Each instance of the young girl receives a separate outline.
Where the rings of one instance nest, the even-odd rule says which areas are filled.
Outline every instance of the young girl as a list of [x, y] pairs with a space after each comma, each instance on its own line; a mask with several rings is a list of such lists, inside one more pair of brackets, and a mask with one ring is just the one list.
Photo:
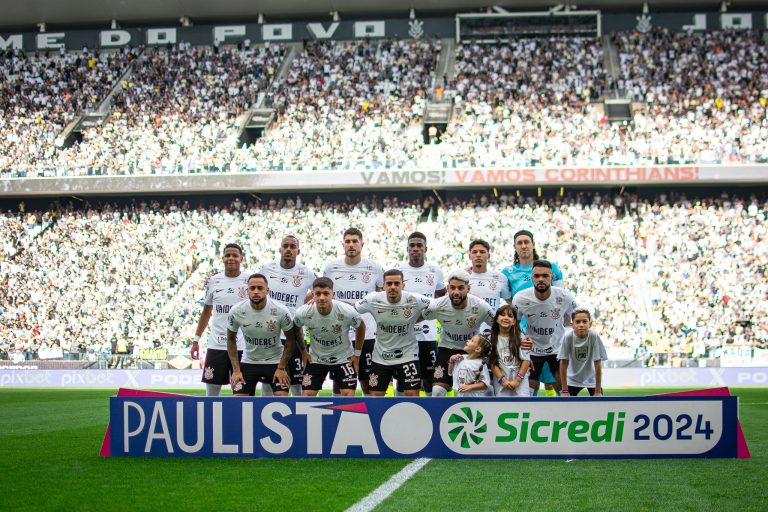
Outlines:
[[530, 393], [527, 374], [530, 366], [530, 359], [527, 351], [521, 350], [521, 332], [514, 312], [511, 306], [503, 305], [497, 310], [492, 327], [490, 342], [492, 346], [489, 362], [494, 378], [494, 385], [496, 396], [511, 397], [528, 397]]
[[465, 344], [464, 350], [468, 355], [456, 354], [449, 359], [448, 374], [453, 376], [453, 387], [457, 392], [457, 397], [485, 397], [485, 392], [491, 385], [489, 373], [484, 361], [491, 351], [491, 344], [488, 339], [480, 335], [475, 335]]

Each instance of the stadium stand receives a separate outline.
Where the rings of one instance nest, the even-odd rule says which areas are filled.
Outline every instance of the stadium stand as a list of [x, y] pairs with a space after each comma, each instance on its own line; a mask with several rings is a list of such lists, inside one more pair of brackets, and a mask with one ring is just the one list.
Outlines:
[[340, 253], [340, 235], [348, 225], [358, 225], [366, 235], [364, 252], [389, 268], [405, 259], [405, 235], [417, 228], [428, 233], [428, 259], [448, 270], [467, 266], [467, 243], [480, 235], [493, 245], [491, 264], [499, 269], [514, 259], [510, 235], [522, 227], [534, 231], [539, 253], [564, 268], [566, 284], [582, 304], [594, 309], [597, 328], [611, 349], [642, 357], [655, 353], [716, 357], [726, 344], [763, 347], [768, 333], [765, 269], [768, 258], [768, 234], [765, 225], [768, 203], [725, 197], [697, 201], [663, 195], [656, 200], [610, 194], [578, 194], [561, 200], [525, 198], [502, 193], [497, 199], [484, 196], [452, 200], [439, 210], [439, 222], [420, 223], [421, 208], [415, 203], [402, 204], [393, 198], [369, 198], [343, 203], [306, 202], [291, 197], [264, 203], [235, 201], [228, 206], [191, 209], [188, 203], [144, 201], [131, 207], [63, 211], [59, 220], [33, 239], [29, 247], [0, 268], [0, 303], [5, 304], [0, 319], [0, 347], [12, 358], [34, 358], [41, 349], [59, 348], [66, 353], [100, 354], [159, 346], [182, 351], [196, 324], [206, 278], [221, 267], [218, 251], [223, 241], [238, 240], [246, 250], [245, 269], [254, 270], [275, 258], [280, 237], [290, 232], [302, 239], [302, 261], [315, 270]]

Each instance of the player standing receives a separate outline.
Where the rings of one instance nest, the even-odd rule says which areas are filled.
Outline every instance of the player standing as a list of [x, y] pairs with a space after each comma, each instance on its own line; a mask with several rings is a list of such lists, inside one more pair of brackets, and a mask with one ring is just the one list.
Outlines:
[[[494, 313], [502, 304], [507, 302], [511, 297], [507, 278], [502, 273], [488, 269], [488, 264], [491, 254], [490, 244], [486, 241], [481, 239], [477, 239], [470, 242], [469, 251], [469, 256], [472, 263], [469, 284], [471, 288], [471, 293], [485, 300], [491, 307]], [[491, 335], [491, 327], [490, 323], [483, 323], [479, 332], [487, 336]]]
[[512, 301], [519, 321], [524, 317], [527, 323], [527, 334], [533, 341], [530, 357], [532, 365], [529, 380], [531, 390], [538, 389], [542, 367], [546, 364], [556, 379], [555, 387], [559, 389], [559, 364], [557, 358], [559, 344], [564, 332], [565, 325], [569, 324], [572, 312], [577, 307], [574, 297], [564, 289], [552, 287], [552, 265], [546, 260], [536, 260], [533, 264], [532, 277], [533, 287], [519, 292]]
[[[194, 360], [199, 358], [199, 340], [211, 320], [211, 328], [208, 335], [202, 382], [206, 383], [206, 396], [219, 396], [222, 386], [230, 383], [230, 376], [233, 370], [227, 351], [227, 328], [228, 316], [232, 307], [247, 298], [247, 279], [249, 274], [241, 269], [244, 256], [241, 246], [235, 243], [227, 243], [221, 253], [225, 270], [212, 276], [206, 284], [205, 303], [197, 325], [189, 353]], [[244, 343], [243, 335], [237, 334], [237, 353], [242, 354]]]
[[[282, 239], [279, 250], [280, 257], [278, 261], [267, 263], [258, 272], [268, 277], [270, 298], [284, 305], [292, 315], [296, 312], [297, 308], [305, 303], [312, 288], [312, 283], [317, 277], [316, 273], [297, 261], [297, 257], [300, 253], [300, 243], [297, 237], [289, 234]], [[291, 395], [296, 396], [302, 396], [302, 381], [304, 370], [298, 344], [304, 342], [297, 328], [295, 334], [297, 345], [290, 357], [288, 365], [288, 371], [291, 381]], [[281, 335], [281, 342], [285, 344], [285, 337]], [[263, 389], [267, 391], [267, 385]]]
[[[352, 306], [370, 293], [381, 290], [383, 286], [383, 268], [377, 263], [361, 256], [364, 244], [362, 232], [356, 228], [349, 228], [344, 232], [343, 237], [344, 258], [334, 260], [326, 264], [323, 270], [323, 275], [334, 281], [335, 298]], [[358, 377], [364, 395], [370, 395], [368, 381], [368, 377], [376, 334], [376, 323], [371, 315], [367, 314], [362, 316], [367, 329], [361, 355]], [[333, 394], [338, 394], [335, 389]]]
[[377, 323], [377, 340], [373, 348], [369, 377], [370, 391], [373, 396], [384, 396], [393, 377], [401, 382], [406, 396], [418, 396], [421, 378], [419, 368], [419, 348], [415, 333], [415, 326], [425, 309], [431, 304], [427, 297], [404, 291], [404, 278], [401, 270], [391, 269], [384, 273], [384, 292], [373, 292], [355, 304], [357, 312], [370, 314]]
[[448, 373], [448, 364], [451, 357], [456, 354], [464, 354], [464, 348], [467, 342], [476, 334], [483, 323], [493, 323], [493, 312], [490, 305], [482, 299], [470, 293], [470, 278], [467, 272], [460, 270], [451, 273], [447, 280], [447, 296], [434, 300], [426, 310], [423, 315], [425, 319], [436, 319], [441, 321], [443, 331], [440, 344], [438, 348], [434, 374], [434, 385], [432, 391], [432, 396], [439, 397], [444, 396], [452, 388], [453, 380]]
[[[275, 395], [287, 397], [290, 381], [289, 375], [286, 370], [286, 365], [295, 345], [294, 326], [290, 313], [286, 307], [270, 298], [267, 277], [257, 273], [248, 277], [248, 300], [238, 304], [231, 309], [228, 319], [227, 335], [228, 339], [228, 353], [233, 368], [232, 383], [233, 391], [236, 396], [253, 396], [258, 382], [270, 384]], [[241, 359], [236, 350], [236, 336], [241, 331], [246, 344]], [[285, 333], [286, 343], [284, 348], [280, 340], [280, 331]], [[302, 354], [306, 361], [309, 357], [305, 349]]]
[[[534, 261], [540, 259], [535, 247], [533, 234], [526, 230], [520, 230], [513, 236], [515, 252], [513, 264], [505, 268], [501, 271], [508, 280], [510, 290], [513, 298], [518, 292], [533, 287], [531, 276]], [[545, 385], [545, 395], [550, 396], [556, 396], [555, 385], [555, 378], [546, 365], [541, 372], [540, 379]], [[557, 264], [550, 262], [552, 264], [553, 278], [552, 286], [561, 288], [565, 288], [565, 284], [562, 271]], [[526, 322], [524, 318], [519, 322], [522, 332], [526, 333]], [[539, 389], [532, 389], [532, 396], [537, 396]]]
[[[406, 291], [419, 294], [431, 298], [440, 298], [446, 294], [443, 272], [439, 267], [425, 261], [425, 255], [427, 251], [426, 236], [420, 232], [414, 232], [408, 236], [407, 246], [408, 256], [408, 261], [402, 264], [399, 269], [403, 272], [405, 289]], [[426, 320], [415, 325], [416, 336], [419, 343], [419, 362], [422, 381], [422, 387], [427, 394], [431, 394], [433, 377], [437, 351], [437, 322], [433, 320]], [[403, 391], [398, 384], [398, 393]]]
[[[308, 329], [310, 341], [309, 350], [311, 361], [305, 370], [303, 381], [303, 396], [316, 396], [321, 388], [326, 377], [330, 373], [332, 379], [339, 388], [341, 396], [354, 396], [357, 380], [357, 373], [359, 366], [359, 358], [365, 337], [365, 325], [360, 314], [352, 306], [337, 300], [333, 300], [333, 281], [325, 276], [314, 280], [312, 287], [313, 302], [299, 307], [294, 318], [295, 327], [304, 327]], [[353, 352], [349, 337], [350, 329], [355, 331], [355, 348]]]

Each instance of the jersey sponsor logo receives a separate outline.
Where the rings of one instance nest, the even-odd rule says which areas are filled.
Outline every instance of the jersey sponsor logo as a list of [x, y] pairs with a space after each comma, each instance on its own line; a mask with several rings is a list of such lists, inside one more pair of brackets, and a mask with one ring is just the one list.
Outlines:
[[292, 281], [293, 286], [297, 288], [301, 286], [303, 279], [303, 278], [297, 275], [298, 276], [293, 276], [293, 283]]
[[474, 305], [471, 309], [471, 313], [474, 314], [478, 314], [479, 312], [479, 307], [478, 305]]
[[364, 283], [370, 283], [372, 277], [372, 273], [368, 272], [364, 272], [361, 274], [361, 278]]
[[552, 319], [558, 319], [560, 315], [560, 308], [554, 308], [550, 311], [550, 315]]
[[337, 316], [337, 320], [342, 321], [344, 321], [346, 317], [344, 313], [338, 313]]
[[343, 276], [338, 276], [333, 279], [335, 280], [343, 279]]
[[562, 296], [558, 296], [556, 299], [556, 304], [558, 305], [562, 305], [564, 301], [564, 298]]
[[225, 314], [229, 313], [232, 307], [233, 306], [229, 305], [216, 304], [215, 307], [215, 313], [220, 314]]
[[403, 356], [403, 351], [399, 349], [396, 350], [383, 352], [382, 353], [382, 358], [385, 360], [389, 361], [402, 358]]
[[353, 275], [355, 274], [351, 274], [348, 276], [348, 280], [351, 281], [355, 281], [357, 280], [357, 276]]
[[277, 316], [278, 314], [278, 309], [276, 308], [271, 308], [269, 314], [271, 316]]

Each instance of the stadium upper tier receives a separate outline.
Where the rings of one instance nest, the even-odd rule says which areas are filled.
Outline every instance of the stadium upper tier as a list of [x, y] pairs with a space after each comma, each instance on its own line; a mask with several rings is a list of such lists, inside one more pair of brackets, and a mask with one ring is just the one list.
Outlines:
[[566, 287], [595, 314], [595, 326], [608, 345], [624, 350], [629, 359], [640, 350], [717, 357], [726, 343], [763, 347], [768, 336], [768, 248], [768, 202], [723, 198], [692, 201], [673, 195], [651, 202], [631, 196], [581, 194], [555, 203], [502, 195], [496, 201], [484, 196], [465, 202], [454, 201], [440, 208], [438, 222], [420, 223], [421, 208], [415, 204], [399, 204], [396, 199], [369, 199], [345, 205], [272, 200], [267, 204], [233, 202], [225, 208], [190, 209], [188, 204], [138, 204], [133, 207], [59, 211], [57, 221], [41, 233], [34, 226], [46, 219], [19, 215], [2, 218], [0, 281], [0, 350], [13, 355], [53, 347], [69, 350], [109, 351], [112, 345], [181, 347], [192, 336], [201, 307], [207, 277], [222, 269], [220, 249], [233, 240], [245, 247], [245, 270], [255, 271], [276, 258], [281, 237], [290, 233], [301, 239], [301, 260], [317, 272], [326, 262], [341, 255], [341, 233], [350, 226], [357, 226], [364, 232], [364, 254], [391, 269], [406, 260], [406, 235], [418, 228], [428, 235], [428, 260], [448, 271], [469, 267], [468, 244], [472, 238], [484, 238], [492, 244], [491, 266], [499, 270], [514, 261], [512, 234], [521, 228], [533, 231], [538, 255], [558, 263], [564, 270]]
[[[2, 56], [0, 92], [0, 176], [7, 177], [54, 175], [128, 174], [367, 168], [439, 168], [499, 166], [584, 166], [689, 163], [768, 162], [768, 121], [765, 116], [768, 93], [768, 58], [762, 32], [740, 31], [676, 34], [658, 30], [646, 34], [620, 33], [604, 39], [569, 37], [524, 38], [489, 44], [463, 43], [454, 47], [454, 59], [447, 58], [440, 40], [386, 40], [343, 42], [308, 42], [290, 50], [276, 43], [267, 47], [236, 46], [151, 48], [100, 54], [93, 52], [29, 55], [10, 50]], [[248, 113], [259, 107], [273, 109], [275, 118], [255, 142], [243, 144], [239, 136]], [[451, 101], [452, 113], [437, 137], [426, 136], [424, 113], [429, 100]], [[69, 148], [55, 144], [69, 120], [98, 108], [106, 120], [80, 130]], [[633, 100], [629, 122], [609, 123], [602, 100], [609, 95]], [[608, 55], [615, 55], [618, 68], [607, 72]], [[441, 58], [452, 66], [437, 66]]]

